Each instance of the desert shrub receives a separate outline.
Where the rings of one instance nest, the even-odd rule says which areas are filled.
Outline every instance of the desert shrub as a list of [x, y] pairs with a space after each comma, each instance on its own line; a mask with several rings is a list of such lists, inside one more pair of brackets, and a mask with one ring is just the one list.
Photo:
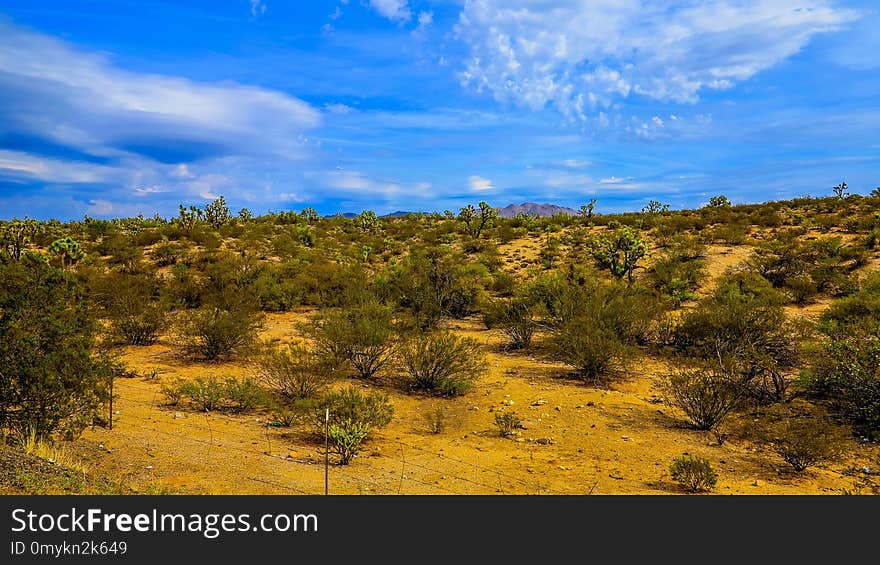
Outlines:
[[518, 415], [513, 411], [499, 411], [494, 413], [494, 422], [499, 429], [501, 437], [509, 437], [515, 435], [517, 430], [521, 427], [521, 421]]
[[791, 465], [795, 472], [800, 473], [812, 466], [825, 462], [833, 461], [839, 458], [845, 450], [845, 436], [828, 418], [806, 413], [801, 414], [786, 414], [762, 430], [762, 442], [770, 450]]
[[786, 375], [788, 370], [796, 366], [800, 361], [799, 329], [786, 318], [777, 294], [767, 282], [752, 275], [726, 277], [719, 282], [716, 291], [684, 315], [681, 323], [674, 332], [673, 344], [678, 351], [706, 360], [720, 361], [725, 367], [738, 373], [756, 401], [765, 402], [781, 400], [790, 384]]
[[162, 267], [175, 265], [182, 256], [183, 255], [183, 251], [182, 247], [176, 244], [169, 243], [165, 243], [152, 248], [151, 255], [157, 266]]
[[184, 397], [188, 398], [197, 409], [202, 411], [209, 412], [218, 409], [221, 405], [225, 397], [225, 387], [222, 379], [214, 377], [197, 377], [194, 379], [186, 381], [181, 385]]
[[803, 373], [807, 390], [820, 399], [827, 401], [831, 408], [832, 412], [867, 436], [876, 437], [880, 434], [880, 339], [877, 335], [857, 333], [851, 336], [834, 339], [821, 347], [811, 367]]
[[675, 458], [670, 467], [670, 474], [671, 478], [683, 486], [689, 492], [695, 493], [711, 491], [715, 486], [717, 482], [717, 474], [713, 469], [710, 462], [706, 459], [698, 456], [688, 455], [682, 455]]
[[825, 293], [835, 296], [843, 296], [855, 290], [855, 284], [850, 274], [855, 269], [863, 265], [865, 261], [864, 251], [858, 248], [844, 245], [840, 238], [834, 237], [810, 241], [802, 241], [798, 239], [799, 231], [789, 230], [759, 245], [748, 263], [750, 269], [759, 274], [771, 282], [774, 287], [785, 289], [796, 304], [804, 304], [811, 300], [817, 293]]
[[846, 297], [834, 302], [821, 316], [819, 327], [825, 333], [832, 336], [849, 336], [855, 334], [869, 334], [880, 335], [880, 274], [874, 273], [863, 282], [861, 289]]
[[111, 335], [118, 341], [128, 345], [151, 345], [157, 340], [161, 332], [166, 328], [168, 316], [166, 307], [159, 298], [161, 281], [154, 276], [145, 274], [127, 275], [116, 272], [110, 272], [92, 277], [89, 283], [91, 296], [102, 306], [103, 314], [109, 322]]
[[366, 425], [372, 428], [380, 428], [385, 426], [391, 421], [394, 412], [393, 407], [387, 395], [380, 391], [372, 391], [366, 394], [353, 387], [348, 387], [341, 390], [327, 393], [315, 404], [313, 413], [318, 431], [323, 437], [325, 417], [325, 410], [329, 409], [330, 419], [330, 425], [339, 424], [347, 420]]
[[692, 425], [701, 430], [711, 430], [723, 421], [740, 403], [744, 393], [744, 388], [738, 378], [722, 370], [691, 369], [665, 375], [659, 384], [660, 391], [665, 402], [683, 411]]
[[577, 376], [583, 380], [595, 382], [602, 380], [623, 369], [629, 349], [612, 330], [587, 317], [578, 317], [567, 322], [557, 329], [551, 339], [551, 346], [555, 358], [573, 368]]
[[395, 302], [408, 313], [414, 325], [423, 330], [433, 328], [445, 316], [461, 318], [476, 312], [476, 306], [481, 297], [486, 283], [489, 279], [488, 271], [484, 265], [471, 262], [464, 256], [447, 251], [442, 247], [426, 250], [414, 249], [411, 254], [398, 264], [391, 266], [376, 278], [382, 297]]
[[98, 411], [108, 396], [109, 379], [120, 369], [109, 357], [96, 352], [97, 326], [92, 306], [86, 299], [84, 289], [72, 275], [31, 259], [25, 253], [20, 261], [0, 256], [0, 380], [0, 430], [32, 431], [39, 437], [47, 437], [58, 429], [73, 437], [93, 423]]
[[[325, 425], [328, 425], [329, 438], [331, 450], [340, 456], [340, 464], [348, 464], [360, 449], [362, 443], [375, 428], [383, 427], [390, 422], [393, 414], [393, 408], [386, 395], [376, 390], [366, 395], [355, 388], [350, 387], [345, 389], [325, 395], [317, 404], [314, 411], [316, 424], [319, 432], [323, 435]], [[325, 410], [329, 410], [329, 425], [325, 423]]]
[[380, 372], [392, 358], [395, 350], [393, 313], [390, 308], [375, 301], [370, 301], [339, 311], [319, 314], [303, 329], [315, 340], [317, 350], [323, 359], [332, 366], [338, 366], [347, 361], [362, 378], [370, 378]]
[[314, 352], [299, 344], [295, 344], [283, 349], [270, 351], [263, 355], [258, 364], [258, 372], [262, 381], [270, 390], [283, 397], [293, 399], [310, 398], [319, 394], [336, 378], [336, 374], [331, 365], [327, 363]]
[[535, 315], [535, 307], [534, 300], [526, 295], [489, 300], [484, 308], [483, 317], [488, 328], [498, 327], [508, 338], [508, 348], [513, 349], [521, 349], [529, 347], [537, 327], [538, 320]]
[[223, 392], [225, 400], [229, 403], [230, 410], [239, 413], [251, 410], [265, 402], [266, 398], [265, 390], [252, 378], [237, 378], [229, 376], [225, 379], [223, 385]]
[[647, 284], [675, 306], [679, 306], [683, 302], [696, 299], [696, 291], [705, 272], [705, 247], [691, 238], [683, 238], [679, 237], [674, 240], [672, 244], [666, 251], [646, 272], [646, 280]]
[[459, 396], [471, 389], [476, 381], [487, 369], [487, 362], [479, 343], [471, 338], [457, 336], [450, 332], [443, 331], [435, 333], [417, 336], [404, 345], [400, 352], [401, 364], [406, 376], [406, 382], [411, 389], [427, 391], [440, 396]]
[[707, 237], [708, 241], [723, 243], [729, 245], [741, 245], [745, 242], [748, 235], [748, 226], [737, 223], [723, 223], [713, 227], [712, 229], [708, 230]]
[[439, 434], [445, 431], [447, 427], [447, 412], [441, 407], [436, 407], [423, 414], [423, 418], [430, 432], [434, 434]]
[[539, 278], [530, 286], [529, 291], [546, 313], [548, 326], [557, 328], [575, 318], [584, 318], [614, 333], [624, 344], [644, 344], [649, 341], [655, 319], [661, 315], [663, 309], [658, 299], [643, 287], [618, 283], [607, 283], [597, 280], [594, 271], [581, 271], [571, 265], [565, 273], [556, 273]]
[[171, 406], [177, 406], [186, 396], [187, 390], [185, 380], [179, 377], [167, 382], [163, 382], [160, 388], [160, 393], [165, 399], [165, 404]]
[[247, 290], [234, 287], [228, 288], [221, 299], [197, 309], [181, 313], [177, 328], [178, 339], [185, 350], [193, 354], [197, 354], [207, 360], [213, 360], [244, 352], [255, 343], [258, 331], [261, 326], [262, 318], [253, 301], [253, 297], [248, 295]]

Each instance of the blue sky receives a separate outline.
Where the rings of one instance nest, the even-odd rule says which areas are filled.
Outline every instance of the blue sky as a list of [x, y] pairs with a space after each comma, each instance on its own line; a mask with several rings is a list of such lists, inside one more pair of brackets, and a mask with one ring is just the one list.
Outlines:
[[880, 9], [870, 0], [342, 0], [329, 1], [235, 0], [0, 0], [0, 217], [72, 218], [175, 214], [178, 203], [201, 205], [222, 194], [235, 210], [245, 206], [255, 212], [313, 207], [321, 212], [453, 209], [482, 199], [499, 206], [528, 200], [576, 206], [596, 197], [598, 212], [638, 210], [652, 197], [678, 208], [700, 206], [717, 193], [739, 203], [826, 193], [844, 179], [854, 192], [865, 193], [880, 185]]

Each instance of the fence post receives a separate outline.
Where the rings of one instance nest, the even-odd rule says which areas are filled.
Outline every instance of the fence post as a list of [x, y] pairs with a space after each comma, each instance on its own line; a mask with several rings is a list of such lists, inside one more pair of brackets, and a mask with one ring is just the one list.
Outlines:
[[326, 408], [325, 411], [325, 496], [329, 495], [329, 408]]

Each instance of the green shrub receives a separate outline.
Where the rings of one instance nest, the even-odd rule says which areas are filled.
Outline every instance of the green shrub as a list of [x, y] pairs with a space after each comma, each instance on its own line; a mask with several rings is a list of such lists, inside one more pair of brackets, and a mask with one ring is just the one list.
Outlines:
[[165, 404], [171, 406], [177, 406], [186, 397], [187, 393], [186, 381], [179, 377], [178, 377], [168, 382], [163, 382], [160, 388], [160, 392], [165, 399]]
[[715, 362], [720, 359], [724, 366], [736, 371], [747, 385], [754, 399], [761, 402], [782, 400], [789, 385], [786, 372], [800, 363], [799, 329], [789, 322], [778, 299], [778, 293], [769, 287], [769, 283], [751, 274], [741, 277], [729, 277], [721, 279], [715, 292], [685, 314], [673, 337], [674, 346], [679, 352]]
[[555, 358], [573, 368], [577, 376], [584, 380], [594, 382], [602, 380], [623, 369], [629, 349], [613, 331], [586, 317], [579, 317], [566, 322], [555, 331], [551, 339], [551, 346]]
[[459, 396], [470, 390], [477, 379], [488, 370], [487, 362], [479, 343], [471, 338], [457, 336], [450, 332], [442, 332], [417, 336], [402, 347], [400, 354], [402, 367], [406, 374], [406, 382], [411, 389], [428, 391], [441, 396]]
[[265, 390], [254, 380], [250, 378], [243, 378], [227, 377], [224, 381], [224, 385], [223, 394], [225, 399], [230, 405], [230, 409], [234, 412], [240, 413], [249, 411], [264, 403], [266, 399]]
[[102, 405], [109, 397], [108, 387], [111, 377], [121, 369], [107, 356], [96, 353], [97, 324], [93, 314], [94, 308], [86, 299], [84, 289], [72, 275], [29, 258], [25, 252], [20, 261], [0, 256], [0, 380], [0, 430], [35, 433], [39, 439], [61, 429], [69, 436], [74, 436], [93, 423]]
[[705, 247], [691, 238], [684, 238], [678, 237], [660, 258], [647, 270], [646, 277], [647, 283], [674, 306], [680, 306], [682, 302], [696, 299], [695, 293], [705, 273]]
[[380, 391], [372, 391], [366, 395], [358, 389], [351, 386], [344, 389], [326, 394], [316, 403], [313, 412], [317, 429], [322, 436], [324, 432], [325, 410], [329, 409], [330, 419], [330, 425], [339, 424], [347, 420], [374, 428], [380, 428], [385, 426], [391, 421], [394, 411], [393, 407], [388, 396]]
[[851, 336], [834, 339], [821, 347], [812, 365], [803, 375], [808, 390], [815, 396], [828, 402], [834, 412], [844, 420], [854, 425], [857, 430], [870, 437], [880, 437], [880, 336], [855, 333]]
[[[393, 408], [387, 396], [379, 391], [374, 391], [366, 395], [355, 388], [351, 387], [325, 395], [314, 407], [315, 425], [322, 436], [327, 425], [331, 450], [340, 456], [340, 464], [348, 464], [360, 449], [362, 443], [375, 428], [383, 427], [389, 423], [393, 415]], [[329, 410], [329, 423], [325, 423], [325, 410]]]
[[[254, 345], [263, 317], [247, 300], [248, 296], [243, 296], [241, 301], [236, 301], [204, 306], [198, 309], [181, 313], [177, 328], [177, 336], [183, 347], [188, 352], [199, 355], [207, 360], [215, 360], [219, 358], [242, 353]], [[247, 292], [238, 288], [235, 292]]]
[[497, 327], [508, 337], [508, 348], [513, 349], [523, 349], [529, 347], [537, 327], [537, 320], [534, 313], [535, 309], [532, 298], [525, 296], [519, 296], [511, 298], [502, 298], [489, 301], [484, 309], [484, 321], [489, 328]]
[[373, 300], [338, 312], [324, 313], [312, 319], [312, 323], [303, 329], [315, 340], [320, 357], [332, 366], [338, 366], [346, 361], [351, 365], [362, 378], [370, 378], [380, 372], [393, 357], [395, 349], [394, 335], [395, 331], [392, 311], [386, 306]]
[[441, 407], [436, 407], [423, 414], [423, 418], [430, 432], [434, 434], [439, 434], [445, 431], [447, 426], [447, 412]]
[[517, 430], [521, 427], [521, 420], [515, 412], [511, 411], [498, 411], [500, 412], [495, 412], [494, 419], [502, 437], [509, 437], [515, 435]]
[[181, 386], [183, 395], [188, 398], [198, 410], [209, 412], [218, 409], [224, 401], [226, 389], [222, 380], [215, 377], [196, 377], [195, 379], [184, 382]]
[[718, 476], [707, 459], [698, 456], [684, 455], [675, 458], [670, 468], [670, 472], [671, 478], [679, 483], [689, 492], [693, 493], [711, 491], [716, 485]]
[[311, 398], [322, 392], [336, 377], [336, 372], [316, 354], [300, 344], [295, 344], [283, 349], [271, 351], [265, 354], [258, 364], [258, 372], [263, 382], [269, 389], [282, 396], [290, 399]]

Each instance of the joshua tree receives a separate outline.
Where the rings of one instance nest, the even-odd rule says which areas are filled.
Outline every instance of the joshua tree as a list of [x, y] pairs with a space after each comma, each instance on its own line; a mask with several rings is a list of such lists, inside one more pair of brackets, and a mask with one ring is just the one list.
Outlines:
[[628, 227], [622, 227], [610, 235], [597, 237], [591, 240], [591, 254], [599, 267], [610, 271], [618, 280], [626, 276], [630, 283], [633, 279], [633, 273], [638, 263], [647, 253], [647, 245], [635, 229]]
[[205, 206], [205, 217], [208, 222], [214, 229], [218, 229], [229, 221], [230, 217], [230, 211], [223, 196], [221, 196]]
[[64, 238], [56, 240], [48, 247], [48, 251], [58, 257], [60, 261], [62, 269], [66, 269], [82, 259], [85, 255], [81, 248], [81, 245], [68, 236]]
[[833, 187], [832, 189], [835, 195], [839, 198], [846, 198], [848, 189], [846, 181], [842, 183]]
[[0, 225], [0, 250], [4, 251], [15, 260], [20, 260], [23, 251], [29, 243], [32, 243], [36, 236], [44, 232], [45, 228], [44, 224], [33, 219], [26, 218], [23, 220], [14, 219], [11, 221]]

